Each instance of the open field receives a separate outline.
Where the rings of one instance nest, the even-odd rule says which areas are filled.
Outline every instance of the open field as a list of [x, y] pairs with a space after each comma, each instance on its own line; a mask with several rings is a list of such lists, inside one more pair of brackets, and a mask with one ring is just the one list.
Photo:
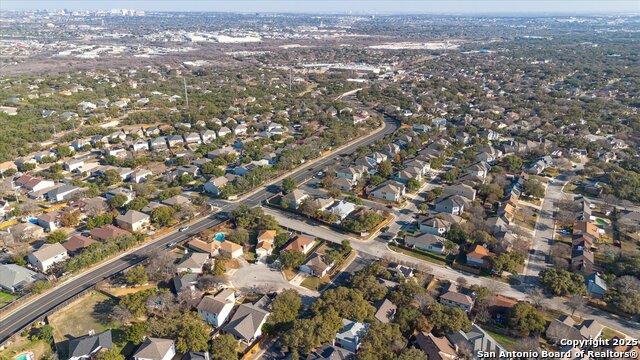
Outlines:
[[93, 292], [88, 295], [73, 303], [62, 310], [49, 316], [49, 322], [52, 326], [54, 330], [54, 340], [58, 342], [70, 337], [76, 337], [85, 335], [92, 330], [98, 333], [110, 328], [118, 327], [120, 324], [113, 323], [110, 318], [110, 314], [114, 304], [113, 300], [101, 293], [97, 292]]

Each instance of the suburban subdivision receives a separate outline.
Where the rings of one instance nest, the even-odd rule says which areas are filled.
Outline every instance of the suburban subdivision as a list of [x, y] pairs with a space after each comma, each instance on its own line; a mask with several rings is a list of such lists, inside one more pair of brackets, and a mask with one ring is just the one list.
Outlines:
[[6, 1], [0, 12], [0, 351], [0, 359], [203, 360], [298, 359], [430, 360], [487, 359], [640, 359], [640, 128], [638, 64], [640, 17], [632, 2], [590, 2], [584, 13], [564, 10], [567, 1], [543, 2], [533, 11], [530, 2], [462, 1], [469, 9], [453, 9], [446, 1], [410, 2], [400, 14], [393, 2], [288, 2], [286, 10], [278, 1], [212, 2], [145, 2], [141, 9], [106, 9], [122, 2]]

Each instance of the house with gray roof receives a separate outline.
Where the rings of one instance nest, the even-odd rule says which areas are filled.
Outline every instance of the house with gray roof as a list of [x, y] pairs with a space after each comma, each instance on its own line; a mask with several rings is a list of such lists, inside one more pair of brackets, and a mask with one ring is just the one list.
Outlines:
[[31, 270], [16, 264], [2, 264], [0, 267], [0, 288], [4, 291], [11, 293], [19, 292], [29, 287], [33, 283], [44, 278], [43, 276]]
[[228, 324], [223, 327], [221, 331], [232, 335], [243, 342], [251, 344], [262, 335], [262, 328], [266, 321], [270, 313], [261, 306], [262, 299], [253, 304], [249, 303], [241, 304], [233, 315]]
[[[497, 354], [506, 350], [494, 339], [476, 324], [472, 324], [472, 328], [468, 333], [461, 330], [455, 333], [446, 336], [451, 343], [459, 348], [468, 348], [473, 355], [474, 353], [473, 359], [479, 359], [476, 355], [479, 351], [486, 352], [493, 352]], [[507, 358], [499, 358], [502, 359], [507, 360]]]
[[231, 289], [224, 289], [214, 296], [212, 295], [208, 295], [203, 297], [197, 307], [198, 314], [207, 322], [217, 328], [226, 322], [229, 315], [234, 307], [236, 299], [235, 292]]
[[107, 330], [98, 334], [92, 334], [70, 340], [69, 339], [67, 357], [62, 357], [71, 360], [90, 359], [95, 358], [97, 353], [104, 349], [113, 349], [112, 336], [111, 330]]
[[343, 319], [343, 326], [338, 332], [336, 336], [334, 341], [334, 345], [340, 346], [342, 348], [355, 353], [359, 348], [363, 337], [365, 336], [368, 329], [368, 325], [363, 323], [357, 322], [347, 319]]
[[138, 349], [133, 355], [133, 360], [171, 360], [176, 354], [174, 341], [170, 339], [152, 338], [147, 337], [143, 342]]
[[29, 263], [39, 270], [43, 272], [47, 272], [51, 267], [57, 263], [62, 262], [68, 259], [68, 254], [66, 248], [59, 243], [53, 244], [46, 244], [41, 247], [36, 251], [35, 251], [28, 256]]
[[405, 244], [410, 247], [413, 247], [438, 254], [442, 254], [445, 253], [445, 241], [446, 239], [440, 236], [428, 233], [423, 233], [416, 236], [406, 236], [404, 239]]

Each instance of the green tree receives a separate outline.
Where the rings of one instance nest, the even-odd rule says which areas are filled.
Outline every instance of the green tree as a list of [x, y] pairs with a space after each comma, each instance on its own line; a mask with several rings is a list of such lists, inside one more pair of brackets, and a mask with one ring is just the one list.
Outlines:
[[296, 180], [291, 177], [286, 177], [288, 178], [283, 179], [282, 184], [283, 191], [286, 193], [288, 193], [295, 189], [297, 186]]
[[51, 325], [47, 324], [45, 324], [38, 328], [37, 331], [36, 338], [43, 341], [48, 344], [53, 340], [53, 329]]
[[33, 293], [38, 294], [39, 294], [52, 287], [51, 283], [47, 280], [40, 280], [32, 284], [30, 289]]
[[378, 277], [387, 278], [391, 277], [386, 269], [377, 262], [368, 265], [359, 271], [355, 273], [351, 279], [351, 287], [352, 287], [362, 292], [365, 299], [369, 301], [377, 301], [383, 299], [387, 294], [387, 288], [377, 280]]
[[214, 266], [212, 270], [212, 275], [217, 276], [225, 275], [223, 274], [226, 272], [226, 268], [224, 262], [225, 261], [220, 261], [218, 260], [214, 262]]
[[291, 327], [293, 322], [297, 318], [302, 305], [300, 294], [295, 289], [286, 289], [277, 295], [271, 304], [272, 310], [271, 314], [268, 319], [268, 323], [271, 327], [271, 332], [278, 333]]
[[523, 163], [522, 159], [518, 156], [514, 154], [510, 154], [503, 157], [502, 161], [503, 165], [508, 171], [513, 172], [519, 171], [522, 167]]
[[398, 325], [393, 323], [389, 323], [373, 322], [362, 340], [361, 347], [358, 354], [358, 359], [369, 360], [376, 360], [395, 359], [405, 347], [408, 342], [402, 334]]
[[466, 331], [470, 331], [471, 327], [471, 323], [466, 313], [462, 309], [447, 306], [436, 303], [431, 306], [428, 318], [429, 322], [433, 325], [433, 332], [439, 336], [443, 336], [450, 333], [454, 333], [460, 330]]
[[311, 350], [320, 346], [321, 344], [329, 342], [334, 339], [337, 332], [342, 326], [342, 319], [336, 309], [330, 308], [325, 312], [317, 314], [309, 319], [295, 320], [291, 328], [281, 335], [280, 339], [283, 346], [289, 349], [293, 354], [293, 358], [297, 357], [299, 353], [308, 354]]
[[67, 239], [67, 233], [63, 230], [61, 229], [50, 232], [46, 237], [46, 242], [50, 244], [59, 243]]
[[448, 240], [452, 241], [457, 244], [462, 245], [466, 243], [469, 238], [469, 235], [459, 224], [456, 223], [452, 224], [449, 230], [445, 235]]
[[415, 192], [419, 190], [421, 186], [421, 183], [417, 180], [412, 178], [408, 180], [407, 185], [407, 190], [410, 192]]
[[97, 360], [125, 360], [125, 358], [116, 348], [112, 348], [104, 351], [99, 352], [96, 357]]
[[145, 268], [141, 264], [130, 269], [126, 274], [126, 278], [127, 284], [132, 285], [140, 285], [144, 284], [148, 282], [148, 277]]
[[243, 228], [239, 227], [239, 228], [234, 229], [227, 234], [225, 238], [225, 240], [227, 240], [240, 245], [244, 245], [248, 243], [249, 241], [249, 234], [247, 230]]
[[74, 227], [78, 225], [79, 224], [80, 216], [80, 212], [76, 211], [66, 211], [61, 214], [60, 218], [60, 222], [62, 226], [67, 227]]
[[544, 331], [546, 323], [545, 319], [542, 313], [530, 304], [526, 302], [518, 302], [510, 311], [508, 323], [510, 327], [516, 331], [522, 336], [528, 336], [531, 334], [538, 334]]
[[162, 206], [154, 208], [151, 212], [151, 221], [156, 224], [163, 226], [168, 226], [172, 221], [175, 210], [174, 208], [167, 206]]
[[135, 345], [140, 344], [143, 340], [145, 336], [147, 331], [147, 327], [146, 323], [134, 323], [126, 328], [125, 332], [125, 336], [126, 340], [131, 341]]
[[586, 287], [584, 283], [584, 277], [578, 273], [573, 273], [562, 269], [548, 268], [543, 270], [539, 273], [539, 277], [542, 284], [544, 286], [556, 296], [577, 295], [582, 295], [586, 294]]
[[391, 162], [392, 161], [386, 160], [381, 162], [378, 166], [377, 170], [379, 175], [386, 178], [392, 175], [393, 171], [393, 166]]
[[544, 187], [538, 180], [534, 179], [530, 179], [526, 181], [525, 181], [523, 189], [525, 193], [534, 198], [535, 198], [539, 199], [544, 197], [545, 195], [545, 189]]
[[212, 360], [230, 360], [234, 359], [237, 360], [238, 356], [238, 342], [232, 335], [228, 334], [224, 334], [218, 336], [214, 338], [212, 342], [211, 349]]
[[362, 322], [369, 319], [373, 316], [375, 308], [366, 301], [360, 291], [342, 286], [337, 288], [328, 290], [317, 300], [314, 303], [311, 308], [314, 314], [319, 314], [324, 312], [331, 308], [335, 309], [342, 318], [346, 318], [355, 321]]
[[281, 267], [284, 269], [291, 269], [298, 268], [304, 261], [306, 257], [303, 253], [293, 249], [291, 250], [285, 250], [280, 253], [280, 257]]
[[115, 209], [122, 208], [128, 200], [126, 196], [122, 194], [117, 194], [109, 199], [107, 202], [111, 209]]
[[398, 356], [396, 360], [428, 360], [426, 354], [421, 350], [417, 348], [413, 347], [409, 348], [407, 348]]
[[127, 210], [134, 210], [139, 211], [146, 206], [149, 202], [146, 198], [138, 196], [126, 205]]
[[102, 177], [101, 175], [100, 181], [106, 185], [107, 186], [112, 186], [118, 184], [123, 181], [120, 175], [116, 170], [112, 169], [103, 172]]

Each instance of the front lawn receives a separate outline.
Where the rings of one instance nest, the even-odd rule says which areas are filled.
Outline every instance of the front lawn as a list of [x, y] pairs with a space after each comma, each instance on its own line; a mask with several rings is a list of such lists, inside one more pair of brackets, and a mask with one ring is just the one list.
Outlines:
[[324, 286], [330, 283], [330, 278], [329, 276], [325, 276], [321, 278], [320, 278], [313, 276], [309, 276], [303, 280], [300, 285], [306, 288], [314, 291], [322, 289]]
[[445, 256], [432, 253], [418, 249], [413, 249], [405, 248], [395, 245], [389, 245], [389, 248], [395, 251], [407, 255], [439, 265], [448, 265], [449, 262]]
[[11, 294], [5, 293], [0, 291], [0, 308], [1, 308], [9, 304], [17, 298], [17, 296]]

